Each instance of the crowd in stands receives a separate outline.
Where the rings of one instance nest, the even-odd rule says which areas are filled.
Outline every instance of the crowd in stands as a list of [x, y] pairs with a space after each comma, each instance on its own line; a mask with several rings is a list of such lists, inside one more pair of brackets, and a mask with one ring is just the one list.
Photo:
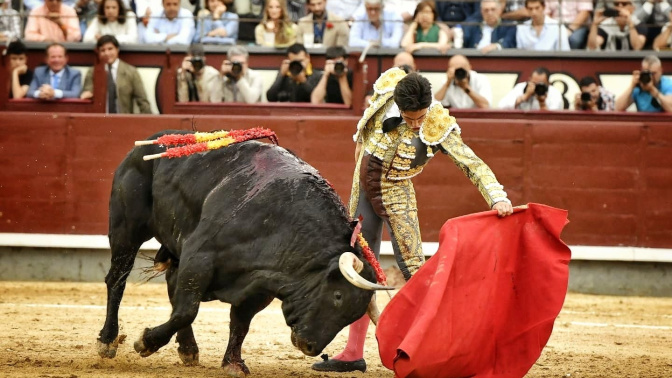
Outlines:
[[[466, 1], [394, 0], [204, 0], [202, 9], [198, 0], [194, 11], [184, 8], [179, 0], [25, 0], [11, 3], [19, 8], [14, 10], [8, 0], [0, 0], [0, 43], [12, 41], [7, 50], [11, 58], [11, 96], [53, 99], [76, 97], [90, 98], [92, 83], [88, 75], [82, 90], [80, 74], [67, 65], [67, 52], [62, 42], [95, 42], [103, 60], [109, 60], [106, 70], [112, 73], [108, 81], [117, 90], [107, 108], [115, 112], [132, 111], [132, 101], [143, 112], [148, 111], [144, 90], [136, 85], [121, 93], [117, 80], [141, 83], [136, 70], [118, 59], [119, 45], [138, 43], [191, 46], [177, 74], [177, 101], [221, 102], [226, 101], [253, 103], [264, 101], [352, 104], [352, 74], [347, 67], [347, 48], [383, 47], [401, 49], [399, 65], [415, 71], [412, 53], [422, 49], [432, 49], [442, 53], [455, 48], [475, 48], [484, 53], [505, 49], [520, 49], [542, 51], [587, 49], [592, 50], [633, 50], [669, 48], [672, 41], [671, 6], [668, 0], [490, 0]], [[450, 53], [446, 81], [434, 95], [447, 107], [557, 110], [566, 108], [561, 95], [549, 82], [550, 72], [541, 66], [524, 82], [518, 84], [497, 104], [492, 103], [492, 91], [486, 77], [473, 70], [467, 57]], [[662, 75], [662, 65], [654, 54], [642, 61], [642, 68], [633, 72], [631, 85], [617, 98], [598, 85], [594, 78], [583, 78], [580, 83], [582, 91], [573, 104], [576, 109], [623, 110], [634, 103], [640, 111], [672, 111], [672, 83]], [[259, 74], [248, 67], [247, 44], [286, 49], [287, 54], [270, 89], [263, 94], [264, 83]], [[31, 73], [26, 67], [21, 40], [51, 42], [46, 52], [46, 64]], [[220, 69], [207, 65], [203, 44], [229, 45], [226, 59]], [[327, 47], [325, 67], [313, 68], [307, 48]], [[22, 20], [20, 10], [29, 16]]]

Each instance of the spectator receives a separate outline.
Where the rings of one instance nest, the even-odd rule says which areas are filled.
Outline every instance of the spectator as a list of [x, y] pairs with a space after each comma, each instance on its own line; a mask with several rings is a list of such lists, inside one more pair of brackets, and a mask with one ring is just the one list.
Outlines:
[[224, 60], [221, 67], [221, 73], [223, 78], [222, 99], [225, 102], [231, 102], [258, 103], [262, 101], [263, 88], [264, 84], [262, 76], [255, 71], [249, 69], [248, 62], [249, 55], [246, 49], [241, 46], [232, 46], [227, 52], [227, 59]]
[[91, 23], [87, 29], [84, 36], [84, 42], [96, 42], [102, 35], [113, 35], [119, 44], [133, 44], [138, 42], [138, 37], [137, 24], [135, 14], [131, 11], [127, 10], [121, 0], [103, 0], [98, 10], [98, 16]]
[[6, 52], [9, 58], [9, 75], [11, 79], [9, 98], [19, 99], [25, 97], [31, 83], [33, 76], [33, 72], [27, 68], [27, 64], [26, 47], [20, 40], [16, 40], [9, 43], [7, 47]]
[[316, 104], [327, 103], [344, 104], [348, 106], [352, 105], [352, 73], [347, 66], [347, 53], [344, 47], [338, 46], [331, 46], [326, 51], [326, 59], [324, 71], [317, 85], [313, 90], [311, 94], [311, 103]]
[[286, 6], [286, 2], [278, 0], [269, 0], [267, 1], [262, 20], [255, 29], [255, 36], [256, 44], [261, 46], [281, 48], [292, 45], [296, 42], [297, 30], [297, 25], [290, 21]]
[[649, 55], [644, 58], [641, 64], [641, 70], [634, 70], [629, 88], [617, 97], [615, 108], [618, 111], [624, 111], [634, 102], [638, 112], [672, 112], [672, 79], [663, 76], [662, 64], [659, 58], [654, 55]]
[[235, 45], [238, 37], [239, 21], [238, 15], [229, 11], [222, 0], [207, 0], [206, 5], [206, 9], [200, 10], [198, 18], [198, 26], [194, 41], [209, 44]]
[[[310, 11], [308, 15], [300, 19], [298, 24], [297, 43], [301, 43], [305, 46], [313, 44], [319, 44], [325, 47], [340, 46], [344, 46], [348, 44], [349, 34], [349, 27], [343, 18], [331, 12], [326, 11], [327, 0], [307, 0], [307, 6]], [[331, 0], [335, 2], [340, 0]], [[310, 41], [311, 37], [314, 40]]]
[[615, 108], [615, 96], [610, 92], [601, 86], [598, 86], [597, 82], [592, 76], [586, 76], [579, 81], [579, 86], [582, 92], [576, 94], [574, 105], [575, 110], [609, 111], [613, 111]]
[[79, 19], [80, 31], [82, 35], [85, 35], [87, 28], [89, 24], [96, 16], [102, 0], [77, 0], [74, 7]]
[[3, 45], [10, 41], [21, 38], [21, 20], [17, 11], [11, 8], [9, 0], [0, 0], [0, 42], [4, 42]]
[[[405, 24], [412, 22], [414, 18], [414, 14], [416, 10], [417, 6], [422, 0], [384, 0], [388, 8], [396, 10], [401, 16]], [[438, 21], [438, 15], [437, 18]]]
[[188, 45], [192, 39], [195, 31], [193, 16], [188, 10], [180, 7], [180, 0], [163, 0], [163, 11], [155, 17], [151, 17], [147, 25], [145, 36], [145, 42], [152, 44], [165, 44], [169, 45], [178, 44]]
[[178, 102], [222, 102], [222, 85], [221, 78], [218, 71], [214, 67], [206, 65], [206, 59], [202, 44], [192, 44], [189, 48], [180, 68], [177, 77]]
[[137, 17], [140, 21], [137, 26], [138, 43], [147, 43], [145, 37], [147, 34], [147, 27], [151, 18], [154, 17], [158, 17], [163, 11], [163, 7], [162, 0], [134, 0]]
[[445, 53], [449, 48], [448, 41], [448, 34], [437, 25], [437, 13], [433, 0], [423, 0], [417, 6], [413, 18], [414, 21], [411, 23], [402, 40], [401, 45], [407, 52], [412, 53], [417, 50], [425, 48], [431, 48], [439, 50], [441, 53]]
[[[107, 81], [106, 112], [112, 114], [116, 113], [129, 114], [133, 114], [133, 105], [135, 101], [141, 113], [146, 114], [151, 114], [151, 109], [143, 84], [142, 80], [136, 68], [124, 62], [119, 59], [119, 42], [113, 35], [103, 35], [97, 41], [96, 45], [101, 61], [106, 65]], [[82, 93], [79, 98], [86, 99], [93, 98], [93, 71], [91, 68], [87, 73], [85, 79]]]
[[447, 72], [447, 80], [434, 96], [436, 100], [441, 101], [444, 107], [461, 109], [468, 108], [489, 108], [492, 101], [492, 91], [488, 78], [471, 69], [471, 65], [466, 57], [462, 55], [455, 55], [449, 60]]
[[480, 5], [478, 1], [437, 1], [436, 8], [438, 15], [438, 19], [450, 25], [453, 25], [461, 23], [479, 13], [479, 7]]
[[563, 27], [559, 27], [559, 22], [545, 15], [545, 4], [544, 0], [526, 0], [525, 5], [530, 15], [531, 19], [517, 26], [517, 39], [516, 44], [518, 49], [541, 51], [546, 51], [561, 50], [566, 51], [570, 50], [568, 41], [567, 30]]
[[303, 45], [299, 44], [294, 44], [287, 49], [287, 58], [283, 61], [276, 79], [267, 92], [267, 98], [269, 102], [310, 102], [312, 92], [321, 78], [321, 72], [314, 72], [310, 60], [310, 56]]
[[529, 19], [529, 14], [525, 6], [525, 0], [499, 0], [503, 10], [501, 15], [501, 19], [505, 20], [514, 21], [525, 21]]
[[393, 67], [398, 67], [404, 70], [406, 73], [417, 72], [417, 68], [413, 57], [410, 53], [403, 51], [394, 56], [393, 62]]
[[78, 98], [81, 90], [81, 73], [77, 70], [67, 65], [68, 57], [66, 48], [60, 44], [55, 42], [46, 47], [46, 66], [36, 67], [28, 92], [29, 97], [46, 100], [51, 100], [65, 98]]
[[235, 12], [239, 17], [239, 32], [238, 41], [252, 42], [253, 43], [256, 41], [255, 30], [261, 20], [264, 13], [264, 0], [239, 0], [231, 3], [234, 4]]
[[400, 15], [394, 11], [384, 9], [382, 0], [364, 0], [365, 12], [358, 12], [355, 16], [355, 21], [350, 30], [349, 43], [349, 47], [366, 47], [370, 45], [378, 47], [399, 48], [403, 32], [403, 21]]
[[333, 0], [327, 3], [326, 7], [327, 11], [332, 13], [350, 22], [354, 21], [354, 18], [357, 12], [361, 9], [364, 0]]
[[636, 25], [631, 16], [634, 9], [632, 0], [619, 0], [614, 3], [615, 9], [610, 9], [608, 13], [614, 11], [619, 13], [614, 17], [605, 17], [604, 13], [606, 9], [600, 9], [595, 12], [595, 16], [589, 32], [587, 48], [590, 50], [604, 50], [608, 51], [625, 50], [641, 50], [644, 46], [646, 42], [646, 28], [642, 25]]
[[31, 11], [26, 25], [25, 34], [26, 41], [49, 42], [78, 42], [81, 38], [81, 33], [76, 12], [72, 7], [62, 4], [62, 0], [45, 0], [44, 5], [37, 7]]
[[504, 109], [535, 110], [562, 110], [564, 107], [564, 102], [561, 93], [554, 87], [549, 84], [549, 79], [550, 73], [545, 67], [539, 67], [532, 72], [528, 81], [516, 84], [512, 90], [499, 102], [499, 108]]
[[501, 11], [501, 3], [497, 0], [482, 0], [480, 7], [480, 13], [465, 22], [464, 31], [464, 48], [476, 48], [485, 53], [495, 50], [500, 50], [504, 48], [516, 48], [516, 26], [512, 24], [503, 24], [500, 17]]
[[571, 49], [584, 49], [586, 46], [586, 42], [589, 29], [588, 27], [593, 7], [593, 0], [548, 0], [546, 7], [546, 14], [550, 17], [561, 22], [568, 30], [569, 37], [568, 41]]
[[[661, 32], [655, 39], [653, 43], [653, 48], [657, 50], [669, 49], [672, 44], [672, 23], [669, 22], [664, 25]], [[672, 12], [669, 13], [672, 15]]]
[[[669, 15], [672, 10], [672, 6], [668, 0], [641, 0], [642, 5], [636, 9], [633, 14], [633, 18], [636, 25], [641, 25], [645, 26], [647, 31], [646, 38], [649, 45], [644, 48], [651, 48], [650, 45], [661, 32], [663, 27], [670, 19]], [[614, 3], [615, 4], [620, 0], [615, 0]]]

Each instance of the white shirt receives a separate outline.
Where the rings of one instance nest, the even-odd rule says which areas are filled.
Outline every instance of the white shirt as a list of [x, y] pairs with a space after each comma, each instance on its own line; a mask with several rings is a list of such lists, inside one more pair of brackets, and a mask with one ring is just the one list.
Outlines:
[[326, 8], [328, 12], [331, 12], [341, 17], [346, 20], [353, 19], [356, 12], [359, 6], [363, 4], [363, 0], [334, 0], [327, 2]]
[[[515, 85], [513, 89], [503, 98], [499, 101], [499, 109], [539, 110], [540, 108], [539, 104], [536, 95], [532, 95], [528, 101], [521, 102], [516, 109], [515, 104], [516, 100], [519, 96], [523, 95], [527, 82], [523, 82]], [[548, 89], [546, 100], [546, 106], [547, 110], [563, 110], [564, 106], [562, 95], [552, 84]]]
[[491, 44], [491, 39], [494, 28], [484, 23], [482, 27], [482, 37], [476, 47], [477, 49], [481, 49]]
[[[568, 39], [567, 30], [558, 21], [546, 16], [540, 35], [538, 35], [535, 29], [532, 25], [532, 20], [526, 21], [522, 24], [517, 25], [517, 29], [516, 40], [518, 49], [541, 51], [552, 51], [556, 50], [569, 51], [570, 49]], [[560, 40], [560, 46], [558, 42]]]
[[96, 41], [95, 35], [114, 35], [120, 44], [131, 44], [138, 43], [137, 22], [135, 15], [130, 11], [126, 13], [126, 21], [122, 24], [117, 21], [114, 22], [100, 23], [96, 16], [86, 30], [83, 38], [83, 42], [88, 42], [95, 43]]
[[[476, 105], [468, 94], [461, 88], [457, 86], [453, 82], [448, 88], [444, 97], [441, 102], [443, 106], [461, 109], [468, 108], [476, 108]], [[489, 81], [485, 75], [479, 74], [475, 71], [471, 70], [469, 83], [471, 90], [483, 97], [492, 105], [492, 91]]]

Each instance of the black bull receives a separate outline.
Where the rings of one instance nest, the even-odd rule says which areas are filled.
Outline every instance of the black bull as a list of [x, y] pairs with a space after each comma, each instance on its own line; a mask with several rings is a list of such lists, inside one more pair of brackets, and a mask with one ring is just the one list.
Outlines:
[[373, 292], [354, 286], [339, 268], [339, 259], [344, 252], [351, 252], [365, 262], [359, 278], [375, 282], [374, 269], [363, 259], [360, 246], [351, 247], [350, 242], [354, 226], [337, 194], [316, 170], [284, 149], [270, 144], [250, 141], [217, 150], [181, 158], [143, 161], [143, 156], [163, 152], [163, 148], [156, 145], [136, 147], [128, 154], [115, 173], [110, 201], [109, 238], [112, 253], [110, 269], [105, 280], [107, 287], [107, 317], [99, 336], [99, 354], [103, 357], [114, 358], [119, 341], [118, 312], [127, 279], [140, 246], [154, 236], [163, 246], [157, 255], [170, 262], [166, 275], [172, 312], [168, 322], [154, 328], [147, 328], [134, 347], [144, 358], [166, 345], [177, 332], [178, 352], [185, 363], [198, 363], [198, 349], [191, 327], [202, 301], [218, 300], [230, 303], [230, 337], [222, 365], [234, 374], [250, 373], [241, 358], [241, 348], [252, 318], [275, 298], [281, 299], [285, 321], [292, 331], [292, 343], [305, 354], [315, 356], [346, 326], [365, 314]]

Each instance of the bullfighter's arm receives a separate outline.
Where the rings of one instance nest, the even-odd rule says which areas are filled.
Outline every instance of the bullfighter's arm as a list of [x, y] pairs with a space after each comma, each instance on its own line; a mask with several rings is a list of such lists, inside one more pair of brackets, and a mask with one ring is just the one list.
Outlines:
[[503, 190], [503, 186], [498, 182], [493, 172], [462, 140], [458, 130], [453, 130], [440, 145], [441, 149], [450, 156], [453, 161], [471, 181], [478, 189], [488, 204], [491, 208], [497, 203], [502, 201], [510, 203], [510, 201], [507, 197], [507, 193]]

